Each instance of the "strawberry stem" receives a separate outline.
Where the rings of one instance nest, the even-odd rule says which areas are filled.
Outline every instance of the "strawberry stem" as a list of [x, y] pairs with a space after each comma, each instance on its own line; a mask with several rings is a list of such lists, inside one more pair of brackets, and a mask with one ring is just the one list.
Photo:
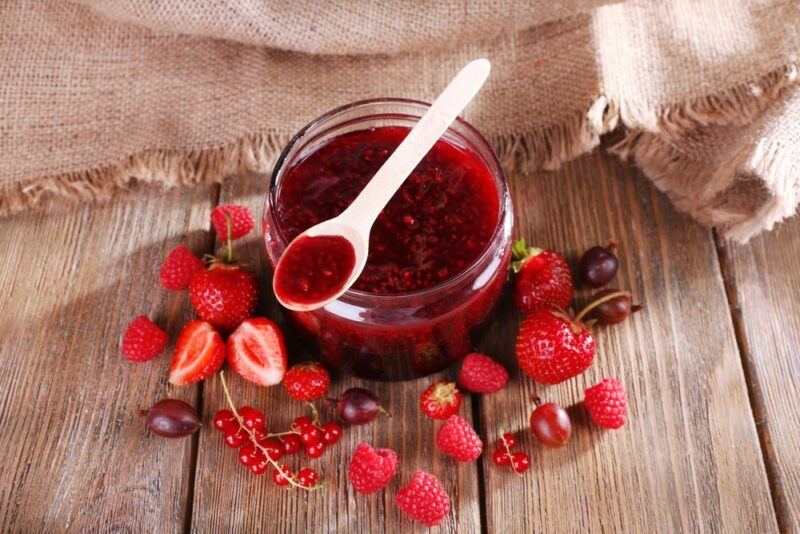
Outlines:
[[317, 484], [313, 486], [306, 486], [298, 483], [294, 477], [287, 476], [288, 473], [274, 460], [270, 457], [267, 450], [258, 441], [255, 435], [255, 431], [250, 429], [245, 426], [242, 418], [236, 408], [229, 391], [224, 375], [224, 371], [220, 371], [219, 375], [223, 389], [227, 402], [241, 429], [247, 433], [253, 446], [259, 450], [279, 473], [288, 481], [293, 488], [303, 489], [307, 491], [316, 491], [325, 487], [326, 483]]
[[616, 298], [623, 297], [631, 298], [631, 293], [627, 291], [616, 291], [602, 297], [590, 303], [580, 311], [575, 318], [575, 322], [580, 322], [587, 314], [600, 305]]
[[227, 249], [225, 255], [225, 259], [228, 263], [233, 261], [232, 238], [232, 218], [229, 211], [225, 210], [227, 238]]
[[312, 416], [312, 424], [313, 424], [319, 428], [319, 414], [314, 404], [309, 401], [305, 402], [309, 406]]
[[537, 255], [541, 254], [544, 250], [534, 247], [527, 247], [525, 239], [523, 238], [515, 242], [512, 247], [512, 257], [514, 261], [511, 262], [511, 267], [514, 273], [518, 273], [521, 269], [526, 260]]

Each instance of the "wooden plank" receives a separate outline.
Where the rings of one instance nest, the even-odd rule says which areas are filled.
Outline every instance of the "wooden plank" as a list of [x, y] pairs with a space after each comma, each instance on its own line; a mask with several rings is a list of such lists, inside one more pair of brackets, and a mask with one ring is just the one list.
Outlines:
[[[440, 532], [478, 532], [480, 528], [477, 464], [460, 465], [433, 452], [434, 424], [422, 415], [417, 404], [422, 389], [440, 376], [453, 376], [451, 372], [419, 381], [386, 384], [349, 378], [333, 380], [331, 394], [336, 395], [354, 385], [368, 387], [379, 395], [393, 415], [361, 427], [345, 427], [345, 437], [318, 460], [308, 460], [302, 453], [288, 458], [286, 464], [291, 469], [308, 466], [317, 470], [331, 485], [323, 491], [301, 494], [274, 486], [269, 475], [256, 478], [237, 463], [235, 452], [224, 445], [221, 434], [209, 432], [201, 432], [194, 497], [193, 531], [248, 531], [383, 532], [424, 532], [429, 529], [413, 525], [394, 505], [394, 496], [417, 469], [425, 469], [439, 476], [453, 499], [453, 510], [440, 526]], [[395, 450], [401, 459], [401, 468], [386, 490], [370, 496], [356, 495], [347, 482], [346, 472], [352, 452], [357, 444], [364, 441]], [[270, 428], [286, 430], [293, 418], [305, 414], [303, 405], [289, 398], [282, 387], [262, 388], [249, 384], [229, 372], [232, 394], [237, 404], [254, 406], [265, 411]], [[259, 215], [267, 180], [263, 175], [232, 179], [224, 185], [220, 203], [245, 203]], [[279, 308], [271, 293], [265, 254], [257, 231], [244, 242], [242, 254], [258, 272], [262, 281], [262, 310], [271, 318], [280, 320]], [[219, 379], [215, 377], [203, 385], [203, 409], [206, 419], [225, 405]], [[468, 398], [462, 407], [462, 414], [471, 419], [471, 404]], [[295, 361], [302, 356], [295, 343], [291, 356]], [[322, 418], [331, 420], [330, 411], [322, 410]]]
[[157, 319], [173, 337], [190, 315], [185, 294], [170, 294], [159, 287], [157, 269], [169, 248], [183, 241], [199, 250], [210, 244], [206, 228], [213, 187], [166, 191], [151, 186], [135, 188], [111, 204], [76, 206], [51, 215], [31, 214], [0, 220], [0, 318], [0, 451], [0, 531], [180, 531], [185, 522], [193, 439], [166, 440], [149, 433], [137, 411], [164, 397], [173, 396], [194, 402], [197, 388], [175, 389], [166, 384], [169, 355], [139, 365], [124, 361], [119, 354], [119, 338], [129, 320], [141, 313]]
[[800, 362], [797, 357], [800, 344], [800, 270], [797, 263], [800, 258], [800, 219], [795, 218], [772, 232], [754, 239], [746, 247], [720, 242], [724, 275], [727, 283], [760, 436], [766, 459], [779, 524], [783, 532], [793, 532], [800, 529], [800, 420]]
[[[597, 330], [598, 356], [586, 374], [553, 388], [536, 384], [520, 373], [512, 353], [518, 318], [510, 305], [505, 305], [483, 349], [507, 362], [513, 377], [507, 389], [480, 400], [482, 435], [496, 438], [502, 430], [519, 430], [523, 449], [531, 453], [532, 467], [522, 480], [492, 464], [489, 454], [484, 456], [488, 532], [568, 531], [573, 532], [691, 532], [704, 531], [767, 532], [776, 530], [776, 522], [711, 232], [672, 210], [667, 201], [642, 176], [597, 151], [565, 166], [561, 172], [540, 174], [512, 182], [520, 232], [533, 244], [565, 252], [574, 266], [581, 251], [612, 238], [620, 242], [621, 268], [615, 284], [634, 293], [647, 309], [624, 324]], [[592, 425], [579, 405], [585, 388], [608, 376], [617, 376], [626, 384], [630, 399], [630, 422], [618, 431], [604, 431]], [[568, 445], [558, 450], [543, 450], [527, 431], [533, 395], [571, 407], [574, 432]]]

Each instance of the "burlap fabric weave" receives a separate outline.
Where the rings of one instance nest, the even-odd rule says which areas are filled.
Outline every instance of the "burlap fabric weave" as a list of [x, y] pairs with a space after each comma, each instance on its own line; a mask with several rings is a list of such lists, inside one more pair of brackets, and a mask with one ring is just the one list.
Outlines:
[[551, 1], [547, 0], [355, 0], [336, 2], [265, 0], [228, 0], [185, 2], [174, 0], [7, 0], [0, 5], [0, 215], [15, 212], [61, 197], [99, 199], [134, 180], [189, 184], [219, 180], [243, 171], [267, 171], [291, 134], [315, 116], [341, 104], [370, 97], [395, 96], [431, 100], [467, 60], [486, 56], [494, 62], [491, 80], [465, 115], [486, 135], [505, 164], [522, 173], [540, 167], [551, 168], [598, 145], [600, 135], [622, 126], [625, 137], [613, 150], [634, 160], [678, 208], [742, 241], [794, 213], [800, 194], [800, 92], [795, 88], [800, 40], [800, 2], [792, 0]]

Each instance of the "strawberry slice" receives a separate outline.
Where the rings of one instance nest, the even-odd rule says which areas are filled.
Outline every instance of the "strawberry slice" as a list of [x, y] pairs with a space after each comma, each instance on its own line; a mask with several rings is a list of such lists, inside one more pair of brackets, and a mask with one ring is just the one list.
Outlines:
[[268, 386], [280, 383], [284, 376], [287, 366], [287, 352], [283, 335], [278, 326], [269, 319], [258, 317], [244, 320], [227, 340], [227, 359], [232, 368], [240, 375], [247, 380], [263, 386]]
[[225, 359], [226, 349], [221, 337], [211, 324], [205, 321], [195, 319], [188, 323], [179, 334], [169, 372], [169, 382], [175, 385], [182, 385], [201, 381], [215, 373], [222, 365]]

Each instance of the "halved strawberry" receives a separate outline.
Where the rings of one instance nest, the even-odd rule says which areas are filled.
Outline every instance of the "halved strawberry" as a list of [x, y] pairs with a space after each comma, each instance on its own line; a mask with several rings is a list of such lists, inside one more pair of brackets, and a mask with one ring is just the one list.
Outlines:
[[284, 376], [287, 366], [287, 352], [283, 335], [279, 327], [269, 319], [257, 317], [244, 320], [227, 340], [227, 359], [232, 368], [240, 375], [247, 380], [263, 386], [268, 386], [280, 383]]
[[188, 323], [179, 334], [169, 372], [169, 382], [175, 385], [182, 385], [201, 381], [215, 373], [221, 366], [225, 359], [226, 349], [221, 337], [211, 324], [205, 321], [195, 319]]

